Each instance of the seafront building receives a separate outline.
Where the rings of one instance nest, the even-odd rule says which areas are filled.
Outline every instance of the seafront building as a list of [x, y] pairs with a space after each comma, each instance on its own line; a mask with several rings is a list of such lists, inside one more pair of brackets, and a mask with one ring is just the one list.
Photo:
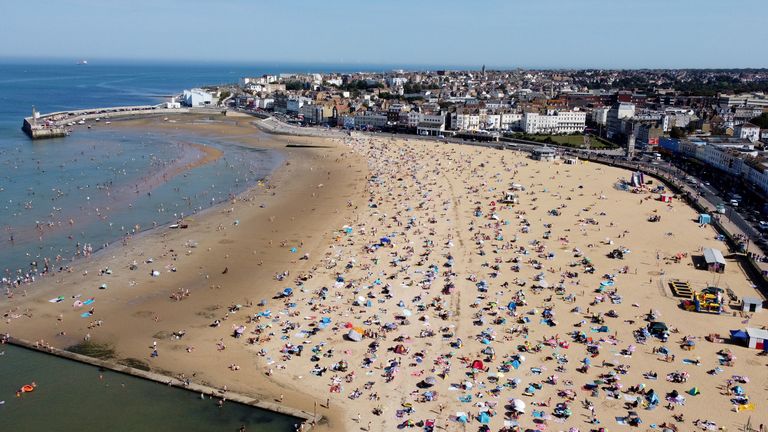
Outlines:
[[200, 107], [207, 106], [212, 104], [213, 98], [211, 94], [202, 89], [198, 88], [195, 88], [190, 90], [184, 90], [182, 94], [182, 100], [184, 105], [190, 107]]
[[[519, 135], [548, 137], [573, 134], [592, 134], [623, 147], [630, 157], [638, 151], [660, 151], [691, 158], [755, 185], [768, 193], [764, 147], [768, 137], [768, 96], [763, 92], [725, 92], [715, 95], [702, 95], [676, 89], [682, 85], [693, 86], [721, 79], [757, 87], [768, 82], [766, 71], [687, 71], [683, 70], [631, 71], [592, 70], [556, 71], [519, 70], [495, 71], [485, 69], [478, 71], [409, 71], [267, 75], [241, 78], [238, 85], [227, 89], [235, 94], [230, 103], [241, 109], [273, 112], [292, 122], [358, 130], [382, 130], [440, 137], [454, 135], [482, 139], [497, 139]], [[184, 93], [182, 100], [186, 106], [210, 105], [212, 99], [198, 88]], [[629, 87], [625, 83], [649, 82], [644, 88]], [[593, 139], [584, 139], [585, 146]], [[755, 121], [763, 115], [765, 121]]]

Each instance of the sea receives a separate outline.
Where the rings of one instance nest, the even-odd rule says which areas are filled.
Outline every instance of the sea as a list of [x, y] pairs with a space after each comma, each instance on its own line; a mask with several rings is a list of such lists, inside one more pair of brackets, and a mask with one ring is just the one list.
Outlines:
[[[101, 123], [90, 122], [94, 128], [76, 127], [70, 137], [33, 141], [21, 132], [22, 119], [35, 109], [42, 113], [84, 108], [162, 103], [185, 89], [212, 84], [236, 83], [241, 77], [281, 73], [368, 70], [377, 70], [377, 66], [316, 65], [307, 64], [269, 65], [118, 64], [32, 63], [0, 62], [0, 272], [5, 284], [29, 279], [43, 271], [59, 271], [77, 259], [146, 229], [173, 222], [184, 216], [189, 216], [242, 191], [270, 173], [281, 161], [280, 153], [272, 151], [246, 148], [221, 137], [191, 137], [181, 133], [115, 129]], [[224, 158], [168, 179], [167, 174], [200, 154], [189, 142], [216, 147], [224, 152]]]
[[[268, 175], [282, 161], [279, 153], [269, 150], [246, 148], [221, 136], [191, 137], [181, 133], [120, 129], [101, 124], [90, 129], [79, 127], [66, 138], [32, 141], [20, 130], [24, 116], [30, 116], [33, 106], [41, 113], [96, 107], [161, 103], [184, 89], [213, 84], [234, 83], [242, 77], [276, 73], [373, 70], [385, 70], [377, 66], [252, 64], [246, 65], [101, 63], [0, 61], [0, 270], [5, 284], [43, 270], [58, 271], [86, 253], [122, 241], [127, 236], [189, 216], [242, 191]], [[113, 431], [161, 430], [166, 431], [232, 431], [244, 424], [250, 432], [290, 431], [296, 419], [230, 403], [222, 409], [196, 395], [16, 347], [0, 346], [0, 430]], [[224, 154], [216, 161], [174, 176], [175, 168], [198, 155], [190, 142], [216, 147]], [[16, 390], [34, 380], [39, 385], [36, 391], [16, 398]], [[24, 287], [34, 291], [34, 282]]]

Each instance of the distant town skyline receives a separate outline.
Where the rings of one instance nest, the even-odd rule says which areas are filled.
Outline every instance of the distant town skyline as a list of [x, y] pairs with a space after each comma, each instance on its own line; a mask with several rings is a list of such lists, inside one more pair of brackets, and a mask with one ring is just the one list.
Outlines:
[[761, 55], [758, 47], [768, 34], [759, 0], [720, 2], [708, 0], [648, 0], [641, 2], [626, 0], [489, 0], [478, 3], [454, 0], [408, 2], [400, 0], [358, 2], [345, 0], [325, 4], [305, 1], [263, 3], [245, 0], [206, 1], [202, 0], [135, 0], [128, 2], [86, 0], [21, 2], [4, 0], [0, 9], [5, 21], [0, 28], [0, 57], [36, 60], [48, 59], [129, 60], [137, 61], [261, 63], [268, 62], [349, 65], [420, 65], [477, 68], [484, 64], [489, 68], [768, 68], [768, 57]]

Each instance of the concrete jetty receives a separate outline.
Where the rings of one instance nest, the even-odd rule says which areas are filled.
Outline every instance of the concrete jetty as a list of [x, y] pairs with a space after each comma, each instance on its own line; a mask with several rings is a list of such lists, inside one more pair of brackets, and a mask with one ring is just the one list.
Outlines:
[[32, 116], [24, 118], [22, 129], [32, 140], [62, 137], [69, 135], [71, 128], [82, 122], [93, 120], [107, 120], [112, 118], [141, 115], [160, 115], [177, 114], [190, 112], [190, 108], [170, 108], [165, 104], [155, 105], [123, 106], [118, 107], [96, 108], [40, 114], [33, 108]]
[[7, 337], [4, 342], [12, 345], [71, 360], [128, 375], [175, 387], [198, 394], [202, 393], [219, 397], [224, 397], [230, 401], [281, 414], [294, 417], [304, 424], [304, 431], [323, 420], [321, 415], [317, 415], [298, 409], [236, 393], [229, 391], [223, 393], [218, 389], [200, 384], [192, 383], [188, 384], [178, 379], [150, 371], [146, 371], [95, 358], [48, 346], [44, 346], [25, 340], [12, 337]]

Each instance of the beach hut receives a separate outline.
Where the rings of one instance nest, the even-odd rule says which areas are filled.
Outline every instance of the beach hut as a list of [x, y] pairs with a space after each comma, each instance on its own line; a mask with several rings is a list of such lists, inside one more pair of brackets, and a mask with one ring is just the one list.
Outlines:
[[712, 248], [705, 248], [703, 251], [704, 260], [705, 260], [708, 270], [712, 272], [723, 273], [725, 269], [725, 260], [720, 250]]
[[742, 311], [747, 312], [760, 312], [762, 309], [762, 305], [763, 303], [761, 299], [752, 297], [743, 297]]
[[664, 203], [670, 203], [672, 202], [673, 196], [669, 194], [661, 194], [659, 197], [659, 201], [663, 202]]
[[751, 328], [747, 328], [746, 332], [748, 339], [748, 347], [760, 350], [764, 350], [768, 349], [768, 330], [762, 329]]
[[705, 224], [710, 224], [711, 222], [711, 216], [708, 214], [700, 214], [698, 219], [698, 223], [702, 225]]

